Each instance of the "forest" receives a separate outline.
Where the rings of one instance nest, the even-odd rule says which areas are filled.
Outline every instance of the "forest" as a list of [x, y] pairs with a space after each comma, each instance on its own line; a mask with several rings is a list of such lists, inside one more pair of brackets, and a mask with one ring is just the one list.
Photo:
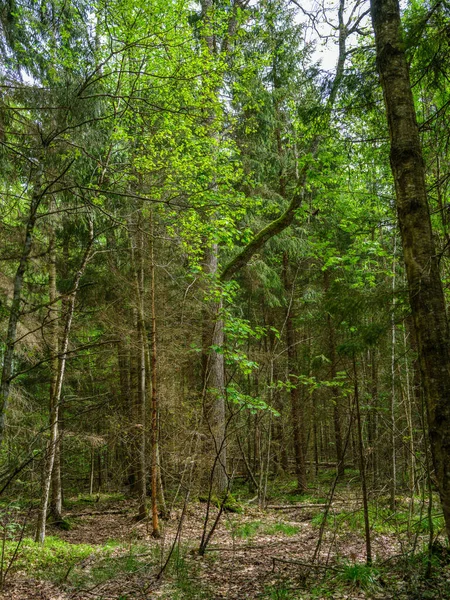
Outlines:
[[447, 308], [450, 291], [450, 2], [444, 0], [233, 0], [0, 0], [0, 597], [9, 600], [176, 600], [449, 599], [450, 595], [450, 336]]

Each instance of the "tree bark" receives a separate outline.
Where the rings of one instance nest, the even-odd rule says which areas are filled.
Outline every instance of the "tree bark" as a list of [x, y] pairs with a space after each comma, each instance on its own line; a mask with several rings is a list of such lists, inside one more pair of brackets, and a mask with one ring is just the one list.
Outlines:
[[5, 350], [3, 360], [3, 365], [0, 384], [0, 447], [3, 441], [5, 426], [5, 417], [7, 409], [13, 372], [13, 360], [17, 329], [21, 313], [22, 291], [25, 273], [32, 246], [37, 214], [43, 195], [41, 187], [42, 173], [42, 168], [39, 166], [39, 170], [35, 177], [33, 193], [30, 203], [29, 215], [26, 227], [25, 237], [21, 256], [14, 280], [13, 297], [11, 305], [5, 345]]
[[283, 271], [285, 288], [289, 295], [288, 300], [288, 305], [286, 317], [286, 336], [288, 363], [289, 380], [291, 384], [290, 391], [291, 409], [293, 433], [295, 467], [297, 479], [298, 491], [301, 494], [306, 492], [307, 488], [306, 463], [304, 453], [305, 444], [304, 441], [304, 424], [303, 411], [300, 402], [299, 385], [295, 374], [298, 368], [295, 332], [293, 321], [293, 283], [290, 281], [288, 273], [288, 262], [287, 255], [284, 253], [283, 262]]
[[76, 297], [82, 275], [83, 275], [91, 253], [91, 249], [94, 239], [91, 222], [90, 240], [85, 251], [79, 268], [75, 276], [71, 294], [69, 300], [62, 341], [57, 379], [54, 396], [54, 400], [50, 414], [50, 438], [47, 447], [44, 465], [43, 480], [43, 486], [37, 524], [36, 537], [36, 542], [44, 543], [46, 531], [46, 523], [47, 513], [50, 491], [51, 480], [58, 440], [58, 429], [59, 409], [68, 351], [69, 339], [75, 306]]
[[155, 297], [156, 293], [155, 278], [154, 246], [153, 237], [153, 225], [152, 223], [151, 258], [151, 263], [150, 267], [151, 273], [151, 326], [152, 364], [151, 374], [152, 390], [151, 432], [152, 455], [151, 456], [151, 496], [152, 518], [152, 536], [156, 538], [160, 537], [157, 500], [158, 494], [158, 407], [157, 352], [157, 333], [156, 314]]
[[424, 164], [411, 87], [409, 72], [402, 39], [399, 5], [397, 0], [371, 0], [372, 21], [375, 33], [377, 64], [384, 96], [391, 142], [390, 161], [395, 184], [398, 219], [401, 234], [411, 308], [415, 328], [423, 388], [426, 401], [430, 442], [434, 467], [448, 535], [450, 535], [450, 355], [449, 332], [445, 301], [433, 237], [426, 190]]
[[[49, 290], [49, 298], [50, 304], [48, 316], [49, 316], [49, 334], [48, 338], [51, 357], [50, 367], [51, 371], [50, 396], [50, 414], [55, 410], [55, 398], [57, 387], [59, 361], [58, 356], [58, 325], [57, 284], [55, 238], [54, 224], [52, 220], [50, 224], [49, 263], [48, 268]], [[58, 421], [56, 427], [55, 455], [52, 473], [50, 511], [55, 522], [62, 521], [62, 501], [60, 452], [61, 448], [60, 437], [60, 427]], [[49, 207], [52, 213], [55, 209], [54, 202], [52, 200]]]
[[363, 434], [362, 427], [359, 394], [358, 377], [355, 356], [353, 354], [354, 395], [356, 414], [356, 420], [358, 435], [358, 454], [362, 492], [365, 530], [366, 552], [366, 561], [367, 565], [371, 565], [372, 561], [371, 540], [368, 498], [366, 474], [366, 463], [364, 453]]
[[[331, 389], [333, 406], [333, 419], [335, 439], [336, 461], [339, 478], [345, 475], [345, 467], [343, 457], [343, 442], [342, 437], [340, 395], [339, 387], [334, 385]], [[335, 380], [337, 373], [336, 337], [334, 324], [331, 316], [328, 312], [327, 317], [327, 323], [329, 338], [329, 348], [330, 370], [331, 379]], [[328, 270], [324, 271], [324, 288], [326, 293], [329, 293], [330, 283], [330, 276]]]
[[131, 252], [136, 288], [137, 318], [136, 328], [138, 349], [137, 356], [138, 375], [137, 380], [137, 394], [135, 432], [136, 465], [138, 504], [138, 519], [143, 521], [147, 516], [146, 499], [147, 495], [146, 484], [147, 468], [146, 459], [146, 404], [147, 392], [146, 379], [146, 350], [147, 342], [145, 333], [144, 302], [144, 282], [143, 259], [144, 244], [142, 226], [140, 221], [134, 225], [131, 234]]
[[[222, 299], [217, 302], [212, 302], [204, 319], [203, 346], [203, 383], [205, 402], [205, 417], [212, 436], [214, 456], [213, 460], [214, 468], [213, 480], [215, 493], [221, 494], [228, 488], [227, 463], [226, 430], [225, 381], [225, 371], [224, 356], [222, 350], [224, 346], [224, 323], [221, 315], [222, 309]], [[210, 276], [215, 276], [218, 268], [218, 249], [215, 243], [210, 251], [205, 270]]]

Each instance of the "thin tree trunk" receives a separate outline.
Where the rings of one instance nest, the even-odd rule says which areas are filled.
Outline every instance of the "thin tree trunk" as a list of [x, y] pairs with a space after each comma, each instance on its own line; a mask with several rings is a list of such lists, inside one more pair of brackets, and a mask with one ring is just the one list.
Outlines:
[[395, 436], [396, 428], [395, 412], [396, 398], [396, 376], [395, 371], [396, 359], [395, 355], [396, 337], [395, 311], [396, 303], [395, 291], [396, 277], [396, 251], [397, 243], [396, 236], [394, 233], [393, 275], [392, 282], [392, 298], [391, 321], [391, 387], [390, 410], [390, 426], [391, 466], [390, 491], [390, 509], [395, 512], [396, 504], [397, 472], [396, 442]]
[[366, 561], [369, 566], [372, 562], [371, 541], [369, 515], [368, 497], [366, 475], [366, 467], [364, 453], [364, 449], [359, 396], [358, 376], [355, 357], [353, 356], [354, 393], [357, 422], [358, 438], [358, 452], [360, 472], [363, 501], [364, 522], [365, 526], [366, 554]]
[[[53, 219], [50, 225], [49, 262], [48, 268], [49, 284], [49, 300], [50, 304], [49, 313], [49, 332], [48, 337], [49, 349], [51, 356], [50, 366], [51, 372], [50, 397], [50, 415], [55, 409], [55, 397], [57, 386], [59, 361], [58, 356], [58, 325], [57, 288], [56, 256], [55, 243], [55, 233]], [[60, 455], [61, 446], [59, 421], [56, 425], [55, 455], [52, 473], [51, 490], [50, 513], [55, 522], [60, 522], [62, 518], [61, 466]], [[55, 208], [54, 201], [50, 201], [50, 211], [53, 212]]]
[[377, 63], [384, 95], [391, 142], [390, 162], [395, 184], [398, 218], [402, 241], [411, 308], [415, 327], [420, 365], [427, 409], [430, 443], [435, 473], [445, 520], [447, 533], [450, 537], [450, 354], [449, 331], [444, 295], [440, 276], [438, 260], [433, 237], [426, 190], [424, 163], [416, 117], [407, 62], [402, 38], [399, 6], [397, 0], [371, 0], [372, 21], [375, 32]]
[[37, 215], [42, 198], [41, 184], [42, 174], [41, 166], [39, 172], [36, 174], [32, 198], [30, 204], [29, 215], [26, 227], [25, 237], [21, 256], [14, 279], [13, 296], [11, 304], [5, 344], [5, 350], [3, 358], [3, 365], [0, 383], [0, 447], [3, 442], [5, 426], [5, 417], [7, 409], [13, 372], [13, 365], [14, 349], [16, 338], [17, 327], [21, 313], [22, 292], [25, 273], [32, 246]]
[[58, 440], [58, 429], [59, 409], [64, 378], [68, 349], [69, 339], [74, 312], [76, 298], [81, 278], [84, 272], [90, 256], [92, 244], [94, 239], [93, 232], [92, 223], [90, 223], [90, 240], [85, 251], [81, 264], [75, 276], [71, 294], [69, 298], [60, 354], [58, 373], [54, 397], [54, 401], [50, 415], [50, 437], [45, 458], [43, 482], [43, 486], [37, 524], [36, 537], [36, 542], [45, 543], [46, 523], [52, 473], [55, 459], [56, 447]]
[[144, 242], [140, 219], [131, 232], [131, 252], [136, 288], [137, 314], [137, 324], [136, 322], [138, 350], [137, 362], [138, 368], [136, 417], [135, 428], [136, 456], [135, 454], [137, 477], [136, 485], [138, 497], [138, 520], [144, 520], [147, 516], [147, 509], [146, 500], [147, 496], [146, 481], [147, 470], [146, 461], [146, 399], [147, 395], [146, 376], [146, 349], [147, 343], [145, 333], [144, 306], [144, 277], [143, 262]]
[[91, 462], [90, 471], [90, 480], [89, 491], [89, 495], [92, 496], [93, 492], [94, 479], [95, 461], [95, 448], [93, 443], [91, 446], [91, 459], [90, 464]]
[[288, 376], [291, 384], [290, 389], [291, 411], [292, 419], [294, 450], [295, 466], [297, 479], [298, 491], [301, 494], [306, 492], [307, 486], [306, 466], [304, 452], [304, 423], [296, 374], [298, 368], [295, 332], [293, 322], [293, 283], [289, 280], [288, 269], [288, 258], [285, 252], [283, 260], [283, 271], [285, 288], [288, 293], [288, 305], [286, 317], [286, 337], [288, 361]]
[[[224, 346], [224, 323], [221, 315], [222, 309], [222, 299], [211, 304], [209, 313], [204, 320], [203, 349], [203, 385], [205, 400], [205, 416], [212, 437], [214, 454], [213, 461], [215, 465], [214, 476], [214, 491], [221, 496], [228, 487], [227, 464], [226, 431], [225, 380], [225, 371], [224, 356], [221, 350]], [[207, 274], [214, 277], [217, 273], [218, 267], [218, 245], [213, 243], [205, 268]], [[214, 459], [218, 454], [218, 461]]]
[[151, 334], [152, 354], [152, 368], [151, 372], [152, 390], [151, 434], [152, 453], [151, 460], [151, 497], [152, 519], [152, 536], [156, 538], [160, 537], [157, 500], [158, 494], [158, 407], [157, 352], [157, 329], [155, 299], [156, 292], [155, 279], [154, 245], [153, 236], [153, 224], [152, 222], [151, 241], [151, 263], [150, 267], [151, 275], [151, 318], [152, 330]]
[[[339, 478], [345, 475], [345, 465], [342, 459], [343, 449], [342, 431], [341, 421], [340, 392], [338, 386], [332, 386], [331, 388], [333, 407], [333, 419], [335, 438], [336, 462]], [[327, 313], [327, 321], [329, 344], [330, 374], [333, 381], [336, 379], [337, 371], [336, 341], [335, 336], [335, 330], [331, 315]], [[328, 270], [324, 271], [324, 287], [326, 292], [329, 292], [330, 287], [329, 274]]]

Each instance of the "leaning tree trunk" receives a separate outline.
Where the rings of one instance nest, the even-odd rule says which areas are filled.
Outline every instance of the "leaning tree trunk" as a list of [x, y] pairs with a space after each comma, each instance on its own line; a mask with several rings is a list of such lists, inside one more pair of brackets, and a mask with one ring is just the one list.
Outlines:
[[[51, 357], [50, 362], [51, 377], [50, 390], [50, 413], [52, 414], [56, 407], [55, 398], [57, 389], [59, 364], [58, 351], [58, 323], [59, 317], [57, 293], [57, 282], [56, 263], [55, 232], [54, 221], [51, 216], [50, 229], [49, 254], [48, 274], [49, 292], [49, 299], [50, 303], [48, 315], [49, 319], [49, 324], [48, 328], [49, 332], [48, 339]], [[60, 456], [61, 444], [58, 419], [56, 425], [55, 453], [54, 462], [52, 473], [51, 490], [50, 512], [54, 521], [59, 523], [62, 519], [62, 498], [61, 475], [61, 465]], [[50, 203], [50, 211], [55, 212], [55, 205], [53, 199]]]
[[46, 522], [50, 491], [51, 481], [55, 458], [56, 448], [58, 441], [58, 431], [59, 409], [68, 351], [69, 339], [73, 318], [77, 293], [80, 282], [91, 254], [91, 250], [94, 239], [92, 226], [92, 222], [90, 225], [90, 240], [84, 253], [81, 264], [75, 276], [72, 290], [68, 301], [67, 312], [62, 339], [62, 343], [56, 384], [50, 414], [50, 437], [48, 442], [44, 465], [43, 478], [43, 486], [38, 517], [35, 541], [44, 544], [46, 531]]
[[371, 0], [372, 21], [375, 33], [377, 64], [383, 90], [391, 141], [390, 161], [395, 184], [398, 219], [400, 228], [409, 292], [409, 297], [414, 322], [423, 387], [426, 400], [430, 442], [434, 467], [448, 535], [450, 536], [450, 357], [449, 332], [444, 295], [439, 270], [438, 258], [434, 244], [425, 183], [425, 170], [407, 62], [402, 39], [400, 14], [398, 0]]

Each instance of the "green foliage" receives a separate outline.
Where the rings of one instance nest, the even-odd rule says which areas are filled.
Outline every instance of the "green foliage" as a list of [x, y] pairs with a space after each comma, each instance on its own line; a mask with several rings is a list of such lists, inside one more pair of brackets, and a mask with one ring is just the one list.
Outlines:
[[358, 588], [371, 590], [370, 589], [377, 585], [380, 573], [378, 569], [364, 563], [348, 563], [343, 565], [342, 571], [339, 575], [340, 580], [353, 586]]
[[252, 522], [246, 522], [234, 528], [233, 529], [234, 534], [238, 537], [243, 539], [247, 539], [257, 534], [262, 526], [262, 521], [254, 521]]
[[[13, 572], [21, 570], [25, 571], [33, 576], [58, 582], [64, 581], [72, 569], [78, 564], [92, 556], [96, 553], [96, 549], [92, 546], [87, 544], [71, 544], [57, 537], [47, 536], [44, 545], [35, 542], [29, 538], [25, 538], [20, 545], [19, 550], [11, 570]], [[5, 556], [7, 561], [11, 559], [15, 551], [17, 544], [15, 541], [8, 541], [5, 547]]]
[[213, 592], [200, 576], [199, 565], [193, 561], [189, 559], [189, 554], [192, 548], [185, 544], [174, 549], [165, 573], [165, 577], [170, 581], [170, 592], [163, 592], [162, 597], [168, 600], [203, 600], [209, 600]]
[[[399, 510], [392, 512], [388, 507], [375, 503], [370, 503], [369, 508], [369, 517], [371, 529], [376, 532], [382, 534], [404, 534], [408, 532], [420, 534], [425, 534], [429, 532], [429, 519], [417, 505], [415, 512], [411, 517], [407, 510]], [[362, 507], [351, 511], [342, 511], [337, 513], [332, 510], [328, 515], [328, 523], [330, 527], [343, 528], [356, 532], [360, 532], [364, 530], [364, 515]], [[433, 527], [433, 531], [437, 532], [444, 530], [444, 522], [442, 514], [434, 512], [432, 516]], [[313, 516], [311, 521], [312, 525], [319, 527], [323, 522], [324, 514], [321, 512]]]
[[266, 586], [263, 595], [260, 597], [266, 600], [296, 600], [298, 597], [298, 595], [288, 587], [282, 584], [277, 585]]
[[264, 533], [268, 535], [274, 535], [281, 534], [287, 536], [293, 536], [297, 534], [300, 530], [299, 526], [281, 522], [268, 525], [264, 528]]
[[262, 521], [249, 521], [233, 527], [233, 534], [242, 539], [247, 539], [255, 536], [256, 535], [275, 535], [294, 536], [299, 532], [300, 528], [297, 526], [287, 523], [282, 522], [270, 523], [265, 523]]
[[[237, 500], [231, 492], [228, 492], [225, 499], [221, 498], [214, 494], [211, 495], [210, 500], [211, 504], [219, 508], [222, 506], [225, 512], [237, 513], [239, 514], [243, 512], [243, 508], [241, 503]], [[199, 502], [208, 502], [208, 496], [203, 494], [199, 496]]]

